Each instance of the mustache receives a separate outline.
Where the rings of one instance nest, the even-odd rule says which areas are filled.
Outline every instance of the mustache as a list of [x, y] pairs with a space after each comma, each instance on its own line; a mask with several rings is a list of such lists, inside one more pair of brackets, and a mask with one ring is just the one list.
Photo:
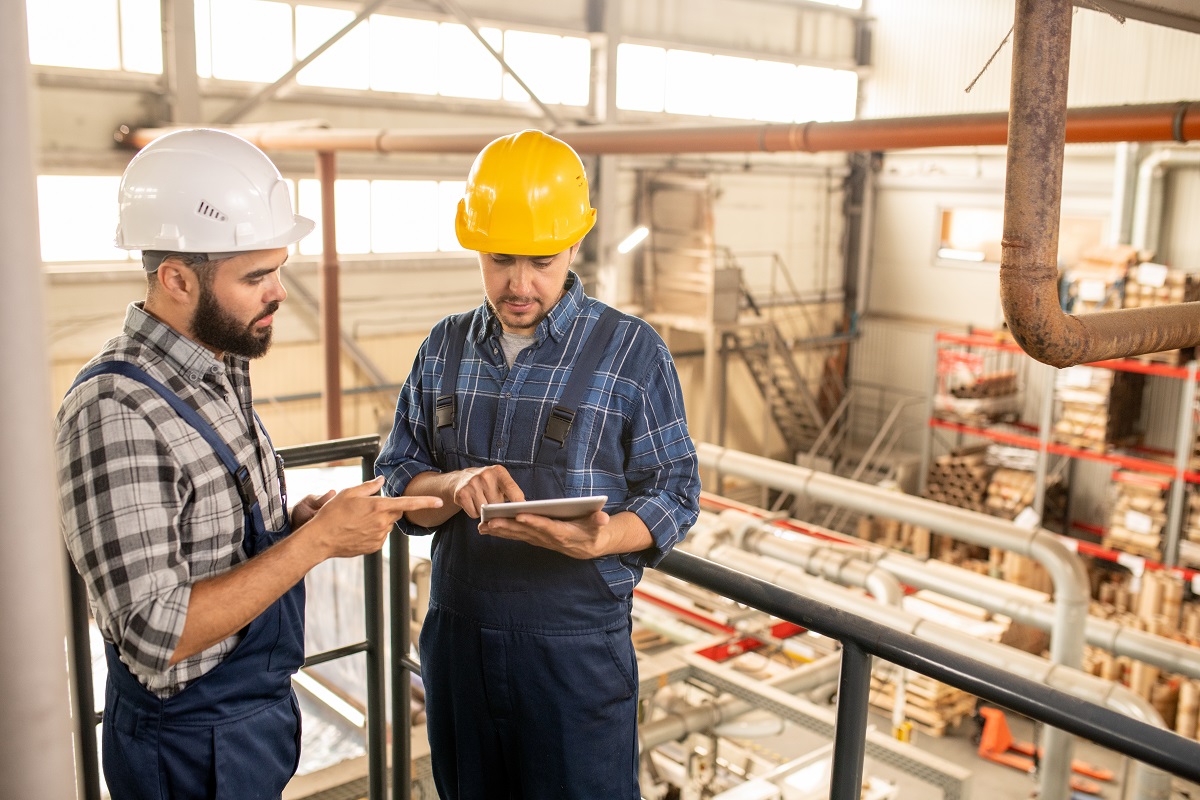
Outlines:
[[533, 303], [534, 304], [540, 304], [539, 298], [534, 297], [504, 296], [498, 299], [500, 303], [512, 303], [520, 305]]
[[280, 301], [272, 301], [263, 312], [252, 320], [251, 325], [252, 325], [265, 318], [272, 315], [277, 312], [280, 306]]

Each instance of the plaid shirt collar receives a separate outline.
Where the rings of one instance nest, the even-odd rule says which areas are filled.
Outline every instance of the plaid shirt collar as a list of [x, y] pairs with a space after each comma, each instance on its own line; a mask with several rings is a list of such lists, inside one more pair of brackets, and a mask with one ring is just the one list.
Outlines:
[[124, 327], [126, 333], [132, 339], [159, 353], [178, 375], [194, 384], [199, 384], [207, 375], [217, 379], [237, 357], [226, 354], [225, 360], [219, 360], [206, 348], [145, 311], [143, 302], [135, 302], [128, 306]]
[[[534, 331], [535, 344], [539, 344], [548, 336], [556, 343], [560, 342], [584, 307], [587, 299], [577, 274], [569, 270], [564, 294]], [[499, 322], [490, 303], [484, 303], [483, 322], [475, 332], [475, 342], [480, 345], [490, 336], [499, 336], [501, 329]]]

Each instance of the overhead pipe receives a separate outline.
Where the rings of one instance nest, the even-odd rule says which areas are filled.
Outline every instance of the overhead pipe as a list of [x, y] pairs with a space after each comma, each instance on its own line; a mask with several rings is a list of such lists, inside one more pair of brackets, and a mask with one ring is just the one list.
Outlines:
[[[755, 576], [767, 582], [811, 596], [819, 596], [828, 604], [955, 651], [970, 651], [975, 657], [1021, 676], [1044, 684], [1158, 727], [1166, 729], [1164, 719], [1149, 702], [1124, 686], [1004, 645], [975, 638], [954, 628], [927, 620], [897, 607], [882, 605], [862, 595], [769, 559], [742, 551], [730, 545], [716, 545], [706, 552], [697, 552], [688, 541], [685, 548], [712, 561]], [[1136, 761], [1131, 796], [1137, 800], [1168, 800], [1172, 778], [1164, 771]], [[1061, 792], [1065, 797], [1070, 769], [1069, 752], [1061, 755], [1052, 752], [1048, 739], [1050, 732], [1058, 729], [1047, 726], [1043, 740], [1045, 745], [1040, 767], [1043, 778], [1040, 797], [1048, 797], [1045, 775], [1058, 773], [1064, 768]], [[1060, 766], [1057, 762], [1063, 755], [1068, 756]]]
[[1152, 153], [1142, 160], [1138, 166], [1130, 244], [1139, 251], [1149, 251], [1156, 259], [1159, 254], [1162, 218], [1163, 179], [1167, 170], [1182, 167], [1200, 167], [1200, 151], [1179, 149], [1161, 149]]
[[[832, 152], [877, 151], [949, 147], [1004, 145], [1008, 142], [1010, 122], [1007, 111], [956, 115], [871, 119], [834, 122], [673, 125], [607, 125], [554, 131], [581, 154], [668, 154], [737, 152]], [[512, 130], [458, 130], [298, 128], [294, 125], [262, 124], [229, 129], [266, 150], [345, 151], [380, 153], [429, 153], [475, 155], [488, 143]], [[1080, 108], [1066, 111], [1066, 142], [1070, 143], [1143, 142], [1186, 142], [1200, 139], [1200, 101]], [[117, 131], [117, 141], [138, 149], [175, 128], [139, 128]]]
[[[1072, 16], [1072, 0], [1018, 0], [1016, 6], [1000, 282], [1002, 307], [1012, 336], [1025, 352], [1041, 362], [1060, 367], [1200, 345], [1200, 305], [1191, 303], [1100, 312], [1079, 316], [1064, 314], [1059, 303], [1057, 262], [1064, 153], [1068, 124], [1067, 96]], [[1184, 141], [1191, 137], [1183, 132], [1187, 110], [1180, 106], [1171, 138]]]
[[[1082, 665], [1083, 639], [1090, 598], [1086, 574], [1080, 560], [1056, 536], [1040, 529], [1029, 530], [998, 518], [899, 493], [779, 461], [699, 442], [696, 446], [701, 466], [715, 469], [718, 473], [738, 476], [809, 499], [927, 527], [970, 543], [1009, 550], [1041, 562], [1055, 585], [1055, 623], [1051, 634], [1050, 653], [1052, 662], [1077, 669]], [[1048, 728], [1045, 739], [1047, 758], [1040, 775], [1042, 800], [1065, 800], [1072, 742], [1063, 730]]]

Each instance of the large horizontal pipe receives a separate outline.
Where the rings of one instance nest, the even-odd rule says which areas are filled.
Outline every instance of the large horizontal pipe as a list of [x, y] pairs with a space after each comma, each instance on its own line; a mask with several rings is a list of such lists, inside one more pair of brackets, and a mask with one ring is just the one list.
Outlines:
[[[744, 152], [847, 152], [992, 145], [1004, 145], [1008, 142], [1009, 114], [1004, 112], [803, 123], [714, 124], [693, 126], [604, 126], [555, 130], [555, 134], [583, 154], [654, 154]], [[299, 128], [283, 124], [229, 128], [266, 150], [354, 151], [388, 153], [440, 153], [476, 155], [488, 142], [512, 131]], [[1073, 109], [1067, 112], [1066, 142], [1074, 143], [1185, 141], [1200, 140], [1200, 101]], [[140, 148], [172, 128], [144, 128], [118, 134], [118, 141]]]

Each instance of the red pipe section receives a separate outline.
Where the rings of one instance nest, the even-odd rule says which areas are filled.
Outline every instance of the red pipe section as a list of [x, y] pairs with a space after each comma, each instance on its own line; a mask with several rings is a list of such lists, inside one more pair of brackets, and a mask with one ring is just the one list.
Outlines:
[[[672, 154], [677, 153], [874, 151], [944, 147], [1003, 145], [1008, 141], [1010, 120], [1007, 112], [791, 124], [763, 123], [740, 125], [716, 124], [697, 126], [611, 126], [554, 131], [556, 135], [584, 154]], [[512, 131], [429, 131], [394, 129], [283, 129], [271, 126], [244, 126], [230, 129], [266, 150], [293, 150], [476, 154], [489, 142]], [[1075, 109], [1067, 112], [1066, 141], [1072, 143], [1179, 141], [1200, 140], [1200, 102], [1182, 102]], [[139, 148], [172, 129], [143, 128], [122, 137], [122, 141]]]
[[[1095, 313], [1082, 316], [1065, 315], [1059, 305], [1057, 260], [1064, 145], [1070, 138], [1067, 92], [1073, 6], [1070, 0], [1018, 0], [1016, 8], [1000, 283], [1003, 311], [1014, 338], [1025, 352], [1044, 363], [1060, 367], [1200, 345], [1200, 302]], [[1177, 134], [1185, 127], [1187, 109], [1180, 108], [1172, 125]]]
[[323, 347], [324, 379], [323, 392], [326, 421], [326, 439], [339, 439], [342, 435], [342, 396], [340, 376], [340, 333], [339, 264], [336, 246], [335, 195], [336, 164], [334, 151], [319, 151], [317, 155], [317, 175], [320, 185], [322, 217], [321, 223], [322, 243], [322, 255], [319, 266], [320, 304], [320, 333]]

